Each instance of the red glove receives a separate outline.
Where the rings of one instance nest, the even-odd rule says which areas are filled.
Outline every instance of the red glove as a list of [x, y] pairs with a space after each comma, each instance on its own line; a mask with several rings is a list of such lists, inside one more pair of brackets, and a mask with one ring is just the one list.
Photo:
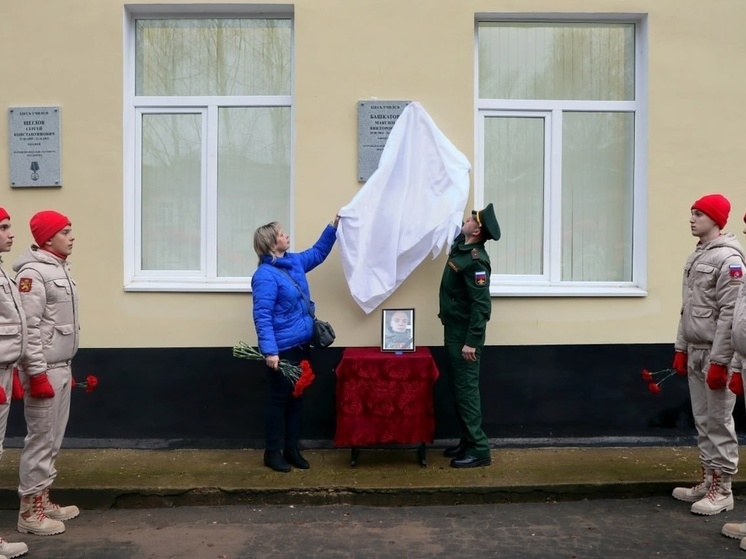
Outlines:
[[4, 405], [8, 402], [6, 393], [3, 387], [0, 387], [0, 405]]
[[48, 380], [46, 372], [29, 376], [29, 388], [31, 397], [43, 399], [53, 398], [55, 394], [54, 390]]
[[734, 371], [729, 382], [728, 386], [731, 391], [738, 396], [744, 396], [744, 388], [743, 383], [742, 376], [741, 372]]
[[676, 351], [672, 367], [679, 375], [686, 376], [687, 374], [687, 364], [688, 358], [686, 352]]
[[19, 372], [18, 368], [13, 368], [12, 387], [12, 400], [19, 400], [24, 399], [25, 391], [19, 376]]
[[728, 382], [727, 373], [727, 367], [716, 363], [711, 363], [707, 374], [706, 381], [710, 390], [717, 390], [725, 388]]

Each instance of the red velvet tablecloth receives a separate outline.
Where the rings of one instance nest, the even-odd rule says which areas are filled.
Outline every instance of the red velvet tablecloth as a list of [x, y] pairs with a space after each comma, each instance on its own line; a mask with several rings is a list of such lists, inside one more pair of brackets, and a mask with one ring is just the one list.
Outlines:
[[395, 353], [381, 352], [379, 348], [345, 348], [341, 362], [336, 369], [336, 432], [334, 442], [335, 446], [359, 446], [396, 443], [405, 444], [432, 442], [434, 433], [433, 386], [439, 374], [429, 348], [417, 348], [415, 352]]

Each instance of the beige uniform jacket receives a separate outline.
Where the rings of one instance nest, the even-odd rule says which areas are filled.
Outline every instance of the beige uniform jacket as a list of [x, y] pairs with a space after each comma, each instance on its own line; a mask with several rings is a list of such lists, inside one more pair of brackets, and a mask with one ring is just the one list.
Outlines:
[[21, 361], [24, 370], [30, 375], [42, 373], [71, 359], [76, 354], [79, 343], [79, 325], [78, 298], [75, 284], [70, 275], [68, 262], [32, 245], [15, 263], [13, 267], [17, 272], [16, 279], [26, 317], [28, 332], [28, 349]]
[[696, 250], [687, 260], [684, 271], [681, 315], [675, 348], [686, 352], [689, 344], [703, 347], [710, 346], [710, 361], [723, 365], [730, 365], [733, 355], [733, 348], [731, 338], [734, 308], [739, 289], [741, 287], [744, 268], [744, 250], [733, 234], [726, 233], [705, 244], [698, 244]]
[[15, 283], [1, 267], [0, 270], [0, 367], [11, 364], [15, 364], [26, 351], [28, 339], [25, 314], [23, 310], [17, 287]]
[[732, 330], [732, 341], [734, 354], [731, 366], [733, 370], [741, 372], [745, 371], [746, 361], [746, 282], [743, 282], [740, 288], [735, 306]]

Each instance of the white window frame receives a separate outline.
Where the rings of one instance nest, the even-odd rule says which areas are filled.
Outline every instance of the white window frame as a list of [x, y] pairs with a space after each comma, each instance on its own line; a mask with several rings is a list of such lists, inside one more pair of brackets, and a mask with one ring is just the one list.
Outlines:
[[[134, 292], [151, 291], [174, 292], [251, 292], [251, 277], [217, 277], [217, 224], [215, 220], [217, 203], [218, 115], [220, 108], [285, 106], [291, 109], [291, 126], [290, 213], [292, 224], [294, 212], [293, 196], [294, 192], [294, 112], [293, 93], [294, 72], [291, 68], [291, 94], [272, 96], [191, 96], [169, 97], [135, 95], [135, 26], [138, 19], [200, 19], [242, 17], [293, 19], [293, 6], [289, 4], [180, 4], [124, 5], [123, 145], [124, 275], [124, 290]], [[141, 177], [140, 168], [142, 115], [167, 113], [202, 114], [201, 227], [200, 271], [143, 270], [141, 266]], [[247, 258], [252, 258], [252, 239], [247, 239]], [[291, 49], [294, 42], [294, 30], [291, 25]]]
[[[499, 206], [499, 201], [484, 200], [484, 121], [490, 117], [545, 117], [544, 230], [543, 275], [506, 275], [495, 269], [491, 275], [490, 292], [491, 296], [528, 296], [641, 297], [647, 295], [647, 134], [648, 127], [647, 103], [647, 16], [643, 14], [534, 14], [530, 13], [488, 14], [476, 14], [475, 35], [475, 172], [475, 207], [481, 207], [490, 201]], [[583, 112], [631, 112], [635, 113], [632, 227], [632, 280], [627, 282], [561, 281], [561, 221], [562, 215], [561, 190], [551, 186], [562, 182], [562, 125], [563, 111]], [[535, 21], [554, 23], [630, 23], [635, 25], [635, 93], [633, 101], [604, 101], [479, 99], [479, 24], [492, 21], [508, 22]]]

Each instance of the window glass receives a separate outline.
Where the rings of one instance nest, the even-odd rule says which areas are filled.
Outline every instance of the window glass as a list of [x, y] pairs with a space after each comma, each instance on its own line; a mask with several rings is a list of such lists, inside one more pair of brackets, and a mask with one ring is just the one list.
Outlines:
[[562, 211], [562, 280], [581, 281], [632, 281], [632, 220], [634, 144], [634, 114], [628, 113], [565, 112], [563, 122]]
[[479, 97], [499, 99], [541, 99], [634, 100], [635, 55], [634, 50], [634, 24], [522, 22], [482, 22], [479, 26]]
[[201, 169], [202, 119], [200, 114], [146, 114], [142, 118], [141, 219], [142, 223], [141, 236], [142, 270], [200, 270], [201, 222]]
[[484, 181], [485, 200], [497, 201], [501, 234], [500, 242], [486, 244], [494, 269], [503, 274], [543, 274], [544, 194], [544, 119], [527, 117], [487, 117], [484, 126], [484, 142], [485, 158]]
[[290, 224], [290, 109], [286, 107], [263, 107], [259, 108], [222, 108], [219, 112], [218, 188], [218, 276], [249, 276], [256, 270], [256, 259], [252, 248], [254, 230], [271, 220], [278, 221], [286, 227]]
[[291, 55], [291, 25], [289, 20], [279, 19], [148, 19], [138, 20], [136, 26], [136, 95], [159, 96], [209, 96], [286, 95], [290, 93]]

